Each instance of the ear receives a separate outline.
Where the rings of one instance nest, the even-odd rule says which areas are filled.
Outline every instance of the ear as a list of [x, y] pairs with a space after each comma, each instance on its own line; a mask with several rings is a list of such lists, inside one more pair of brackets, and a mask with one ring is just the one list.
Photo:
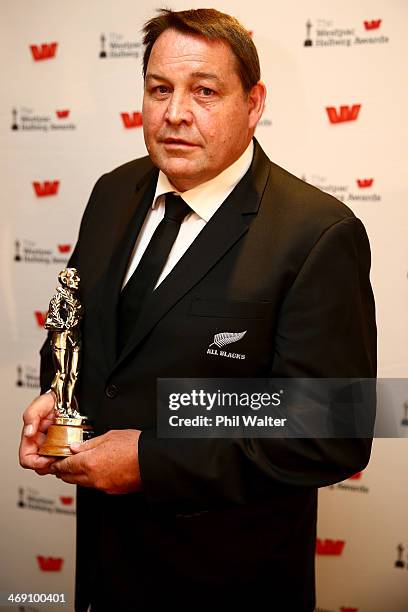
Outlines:
[[256, 125], [260, 119], [263, 113], [265, 105], [266, 95], [266, 89], [265, 85], [262, 81], [258, 81], [251, 89], [248, 95], [249, 123], [249, 129], [255, 129]]

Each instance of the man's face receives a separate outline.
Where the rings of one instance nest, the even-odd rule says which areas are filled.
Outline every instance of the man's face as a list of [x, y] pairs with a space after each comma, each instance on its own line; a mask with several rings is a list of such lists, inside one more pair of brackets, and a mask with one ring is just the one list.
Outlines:
[[250, 95], [245, 94], [237, 70], [234, 55], [229, 46], [221, 41], [211, 41], [199, 36], [187, 34], [168, 29], [159, 36], [152, 49], [147, 68], [143, 105], [143, 122], [145, 142], [150, 156], [155, 164], [165, 173], [175, 187], [182, 192], [216, 176], [235, 161], [243, 152], [251, 139], [258, 116], [253, 110], [254, 103]]

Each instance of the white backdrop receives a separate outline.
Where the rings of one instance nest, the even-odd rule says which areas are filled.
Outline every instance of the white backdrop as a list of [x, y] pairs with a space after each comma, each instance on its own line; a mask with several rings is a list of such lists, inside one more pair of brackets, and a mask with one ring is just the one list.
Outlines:
[[[0, 526], [1, 532], [0, 591], [65, 593], [73, 609], [75, 489], [50, 477], [41, 478], [18, 467], [17, 452], [22, 410], [38, 392], [38, 350], [45, 336], [41, 324], [58, 275], [75, 243], [80, 218], [93, 184], [101, 174], [126, 161], [145, 154], [141, 124], [141, 26], [161, 4], [147, 0], [72, 0], [68, 3], [61, 0], [1, 0], [0, 57], [4, 87], [0, 102], [2, 214], [0, 255], [1, 321], [0, 375], [3, 394], [2, 418]], [[256, 136], [272, 160], [307, 181], [341, 198], [364, 221], [373, 250], [372, 281], [376, 297], [379, 335], [379, 376], [406, 378], [408, 370], [407, 193], [406, 180], [408, 129], [405, 119], [408, 102], [406, 62], [408, 3], [404, 0], [303, 0], [277, 0], [172, 2], [165, 3], [175, 10], [209, 5], [234, 15], [251, 31], [261, 59], [262, 77], [268, 88], [267, 108]], [[317, 550], [318, 609], [322, 611], [401, 612], [408, 610], [407, 440], [376, 440], [370, 466], [356, 478], [321, 490]], [[402, 431], [408, 431], [408, 395], [395, 398], [394, 417]], [[21, 610], [38, 610], [41, 606], [34, 604]]]

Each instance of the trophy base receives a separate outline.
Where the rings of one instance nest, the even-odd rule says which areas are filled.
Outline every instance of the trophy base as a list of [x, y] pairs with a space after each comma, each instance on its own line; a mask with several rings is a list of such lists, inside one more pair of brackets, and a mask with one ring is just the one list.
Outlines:
[[70, 449], [70, 444], [84, 442], [92, 437], [92, 427], [81, 419], [57, 417], [55, 424], [49, 426], [46, 438], [43, 444], [39, 450], [39, 455], [51, 457], [67, 457], [73, 454]]

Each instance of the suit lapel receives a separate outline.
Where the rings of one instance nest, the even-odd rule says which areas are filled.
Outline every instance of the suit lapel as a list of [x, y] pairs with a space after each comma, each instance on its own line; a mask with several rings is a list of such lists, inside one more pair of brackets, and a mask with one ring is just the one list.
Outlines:
[[129, 355], [168, 311], [189, 291], [194, 287], [228, 250], [248, 231], [249, 221], [257, 212], [267, 180], [271, 163], [255, 140], [255, 150], [254, 157], [251, 167], [229, 196], [203, 229], [186, 252], [166, 278], [161, 283], [146, 303], [135, 328], [114, 367], [115, 370]]
[[122, 210], [115, 237], [111, 259], [101, 283], [99, 305], [99, 322], [101, 336], [104, 340], [104, 353], [106, 364], [110, 371], [116, 358], [116, 334], [117, 326], [116, 321], [117, 303], [129, 259], [136, 239], [142, 226], [148, 210], [151, 205], [156, 185], [158, 170], [154, 167], [142, 179], [137, 185], [133, 196]]

